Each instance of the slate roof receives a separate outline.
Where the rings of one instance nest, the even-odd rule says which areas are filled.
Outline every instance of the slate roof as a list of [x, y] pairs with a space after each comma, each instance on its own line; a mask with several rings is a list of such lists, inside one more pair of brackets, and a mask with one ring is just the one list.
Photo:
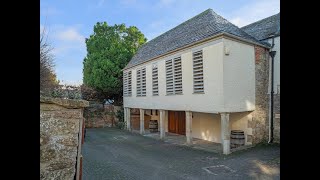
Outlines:
[[263, 40], [268, 38], [271, 34], [274, 34], [275, 36], [280, 35], [280, 13], [274, 15], [258, 21], [248, 25], [241, 28], [243, 30], [252, 36], [259, 40]]
[[148, 42], [139, 48], [137, 52], [128, 64], [124, 69], [143, 63], [153, 58], [164, 54], [168, 52], [205, 39], [212, 36], [222, 33], [227, 33], [241, 38], [255, 43], [264, 46], [269, 46], [269, 44], [264, 42], [259, 41], [242, 30], [219, 15], [215, 13], [212, 9], [207, 9], [207, 10], [181, 24], [157, 37]]

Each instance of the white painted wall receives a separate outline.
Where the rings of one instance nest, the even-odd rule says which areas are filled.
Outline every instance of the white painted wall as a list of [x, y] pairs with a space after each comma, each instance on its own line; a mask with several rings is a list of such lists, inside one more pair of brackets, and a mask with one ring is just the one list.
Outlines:
[[252, 117], [251, 112], [242, 112], [240, 113], [232, 113], [229, 115], [230, 121], [230, 130], [240, 130], [244, 131], [245, 137], [245, 144], [248, 145], [247, 140], [247, 135], [252, 135], [252, 128], [248, 128], [248, 121], [251, 120]]
[[255, 54], [253, 46], [241, 43], [227, 39], [223, 39], [225, 48], [228, 48], [230, 51], [229, 55], [224, 55], [223, 66], [223, 76], [224, 88], [223, 86], [224, 94], [225, 112], [236, 112], [251, 111], [255, 109]]
[[205, 113], [201, 113], [193, 112], [192, 129], [192, 137], [218, 143], [221, 143], [221, 123], [220, 116], [219, 114]]
[[[158, 109], [203, 112], [217, 113], [223, 110], [223, 84], [222, 80], [223, 68], [223, 47], [222, 38], [193, 48], [187, 49], [179, 53], [163, 58], [129, 69], [132, 70], [132, 97], [124, 97], [124, 107], [150, 109]], [[181, 55], [182, 62], [182, 71], [183, 95], [166, 95], [165, 60], [176, 57]], [[195, 51], [203, 49], [204, 78], [205, 94], [193, 94], [193, 80], [192, 57], [192, 51]], [[136, 69], [143, 66], [146, 66], [146, 71], [147, 97], [136, 97]], [[152, 96], [152, 63], [158, 63], [159, 92], [159, 96]]]
[[[209, 141], [219, 143], [221, 143], [221, 118], [220, 114], [205, 113], [201, 113], [193, 112], [192, 129], [192, 137]], [[243, 130], [245, 135], [245, 139], [248, 135], [252, 135], [252, 128], [247, 128], [248, 126], [248, 122], [252, 117], [252, 113], [250, 112], [242, 112], [240, 113], [230, 113], [229, 117], [230, 119], [230, 131], [233, 130]], [[248, 145], [247, 140], [246, 138], [245, 141], [246, 145]]]
[[[277, 52], [276, 53], [274, 60], [274, 94], [280, 94], [280, 36], [277, 37], [273, 39], [275, 44], [272, 50]], [[269, 77], [269, 86], [268, 91], [270, 94], [271, 86], [270, 88], [271, 82], [271, 72], [270, 70]], [[272, 44], [272, 39], [268, 39], [268, 43]], [[271, 56], [270, 59], [269, 67], [271, 67]]]
[[[172, 55], [165, 57], [125, 70], [125, 71], [132, 70], [132, 97], [124, 97], [124, 107], [134, 108], [155, 109], [201, 112], [207, 113], [230, 112], [253, 111], [255, 104], [255, 89], [254, 46], [222, 38], [207, 42], [207, 43], [192, 47]], [[173, 58], [181, 55], [182, 63], [182, 71], [183, 95], [166, 95], [165, 60]], [[203, 49], [204, 79], [204, 94], [193, 94], [193, 79], [192, 52]], [[136, 69], [146, 65], [146, 71], [147, 97], [136, 97]], [[159, 91], [159, 96], [152, 96], [152, 63], [158, 63]], [[228, 46], [230, 50], [230, 55], [224, 55], [224, 46]]]

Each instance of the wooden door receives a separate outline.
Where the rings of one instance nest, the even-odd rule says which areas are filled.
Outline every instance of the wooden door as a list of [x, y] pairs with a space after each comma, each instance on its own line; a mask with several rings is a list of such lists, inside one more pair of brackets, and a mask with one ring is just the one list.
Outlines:
[[185, 127], [186, 129], [185, 120], [185, 112], [183, 111], [168, 111], [168, 128], [169, 132], [178, 134], [185, 135], [186, 133]]
[[175, 115], [174, 111], [168, 111], [168, 124], [169, 128], [168, 126], [168, 131], [172, 133], [176, 133], [176, 128]]

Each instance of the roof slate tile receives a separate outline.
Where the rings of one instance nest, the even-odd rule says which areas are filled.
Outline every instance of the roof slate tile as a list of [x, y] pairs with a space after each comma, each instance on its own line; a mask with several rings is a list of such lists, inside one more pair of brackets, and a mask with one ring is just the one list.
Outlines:
[[170, 30], [151, 40], [139, 48], [137, 52], [125, 68], [126, 69], [131, 67], [145, 62], [151, 59], [169, 52], [176, 49], [181, 48], [187, 45], [200, 41], [218, 34], [224, 32], [264, 46], [268, 46], [269, 44], [261, 42], [248, 34], [244, 31], [217, 14], [211, 9], [205, 11]]

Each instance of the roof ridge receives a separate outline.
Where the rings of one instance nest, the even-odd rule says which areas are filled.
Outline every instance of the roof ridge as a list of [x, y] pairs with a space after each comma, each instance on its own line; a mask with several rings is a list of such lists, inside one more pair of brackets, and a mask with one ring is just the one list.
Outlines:
[[158, 56], [169, 52], [175, 49], [184, 47], [185, 46], [205, 39], [211, 36], [215, 36], [222, 32], [239, 37], [249, 42], [258, 44], [262, 46], [267, 46], [258, 40], [253, 36], [249, 34], [245, 31], [229, 21], [227, 19], [213, 11], [210, 7], [208, 9], [179, 24], [171, 29], [154, 38], [143, 45], [138, 50], [124, 69], [140, 64], [148, 60]]
[[262, 19], [249, 24], [245, 26], [241, 27], [241, 29], [254, 24], [259, 23], [262, 21], [270, 18], [276, 16], [280, 14], [280, 11], [279, 13], [272, 15], [268, 17]]
[[192, 20], [199, 16], [211, 11], [213, 12], [214, 11], [210, 8], [208, 8], [208, 9], [199, 14], [198, 14], [191, 18], [179, 24], [173, 28], [163, 33], [156, 37], [144, 44], [144, 45], [158, 38], [159, 37], [163, 36], [168, 33], [181, 26], [182, 25], [187, 23], [187, 22]]
[[231, 22], [222, 16], [218, 14], [212, 10], [212, 12], [211, 13], [216, 16], [217, 16], [225, 21], [231, 25], [235, 27], [241, 31], [243, 33], [244, 33], [249, 36], [257, 42], [258, 42], [262, 43], [260, 41], [246, 32], [241, 28]]

